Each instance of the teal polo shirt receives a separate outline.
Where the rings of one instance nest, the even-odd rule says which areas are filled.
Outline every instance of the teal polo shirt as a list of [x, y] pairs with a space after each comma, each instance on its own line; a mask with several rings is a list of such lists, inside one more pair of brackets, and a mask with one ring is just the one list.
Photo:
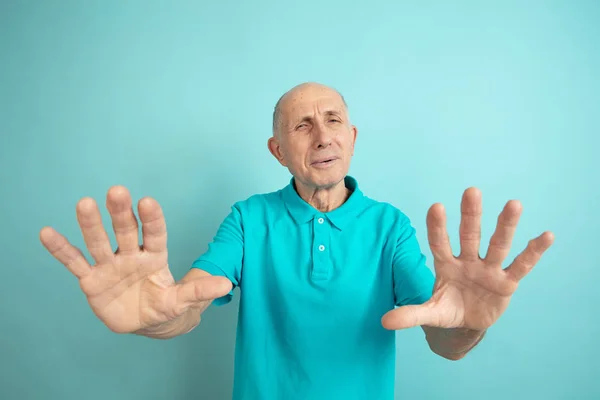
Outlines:
[[[390, 204], [370, 199], [362, 193], [354, 177], [346, 176], [345, 183], [352, 193], [343, 205], [329, 212], [321, 212], [304, 201], [296, 192], [293, 177], [284, 189], [270, 193], [256, 195], [234, 204], [206, 251], [191, 265], [215, 275], [227, 277], [240, 291], [240, 299], [235, 356], [233, 399], [238, 400], [308, 400], [339, 399], [374, 400], [394, 398], [395, 365], [395, 332], [383, 329], [380, 318], [397, 305], [420, 304], [431, 298], [435, 278], [427, 266], [409, 219], [399, 210]], [[213, 302], [218, 306], [228, 303], [232, 297], [231, 293]]]

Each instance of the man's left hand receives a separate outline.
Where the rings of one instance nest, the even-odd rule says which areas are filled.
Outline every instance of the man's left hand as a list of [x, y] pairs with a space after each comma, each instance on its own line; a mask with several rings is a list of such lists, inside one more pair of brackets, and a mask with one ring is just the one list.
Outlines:
[[555, 236], [548, 231], [529, 241], [528, 245], [506, 269], [502, 268], [502, 263], [509, 253], [512, 240], [522, 209], [520, 202], [515, 200], [509, 201], [501, 212], [485, 258], [480, 258], [479, 251], [481, 234], [480, 227], [482, 208], [480, 191], [475, 188], [469, 188], [464, 192], [461, 204], [460, 242], [462, 250], [457, 258], [453, 255], [446, 229], [446, 217], [443, 205], [438, 203], [431, 207], [427, 215], [428, 239], [433, 256], [436, 279], [432, 297], [425, 304], [401, 306], [385, 314], [382, 319], [384, 328], [396, 330], [419, 326], [427, 326], [445, 328], [464, 328], [483, 332], [494, 323], [505, 311], [519, 283], [532, 269], [553, 242]]

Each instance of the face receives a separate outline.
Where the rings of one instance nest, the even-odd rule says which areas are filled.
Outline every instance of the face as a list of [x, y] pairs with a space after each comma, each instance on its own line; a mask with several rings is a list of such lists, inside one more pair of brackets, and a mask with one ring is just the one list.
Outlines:
[[309, 188], [326, 189], [334, 186], [342, 181], [348, 172], [353, 153], [357, 132], [356, 127], [350, 124], [347, 111], [341, 96], [335, 91], [329, 88], [314, 84], [296, 87], [284, 97], [280, 106], [281, 112], [279, 128], [276, 135], [269, 139], [269, 149], [282, 165], [288, 168], [297, 181]]

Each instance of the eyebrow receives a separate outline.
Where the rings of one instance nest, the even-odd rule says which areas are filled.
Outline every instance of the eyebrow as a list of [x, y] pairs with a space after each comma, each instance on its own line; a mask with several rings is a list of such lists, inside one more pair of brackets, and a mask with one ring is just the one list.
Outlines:
[[[337, 116], [341, 118], [342, 117], [342, 113], [338, 110], [328, 110], [323, 113], [327, 116], [331, 116], [332, 115]], [[309, 115], [307, 115], [303, 117], [293, 125], [296, 125], [302, 122], [311, 122], [313, 119], [313, 117]]]

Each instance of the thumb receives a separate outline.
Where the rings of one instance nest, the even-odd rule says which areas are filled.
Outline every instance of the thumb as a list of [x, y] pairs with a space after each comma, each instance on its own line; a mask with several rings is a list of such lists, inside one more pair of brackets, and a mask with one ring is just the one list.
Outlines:
[[399, 307], [386, 313], [382, 318], [382, 324], [385, 329], [394, 330], [406, 329], [423, 325], [435, 326], [434, 310], [430, 302], [419, 305], [408, 305]]
[[198, 302], [213, 300], [226, 295], [232, 290], [233, 286], [230, 280], [224, 277], [216, 276], [206, 276], [176, 285], [177, 297], [177, 303], [184, 307], [188, 307]]

